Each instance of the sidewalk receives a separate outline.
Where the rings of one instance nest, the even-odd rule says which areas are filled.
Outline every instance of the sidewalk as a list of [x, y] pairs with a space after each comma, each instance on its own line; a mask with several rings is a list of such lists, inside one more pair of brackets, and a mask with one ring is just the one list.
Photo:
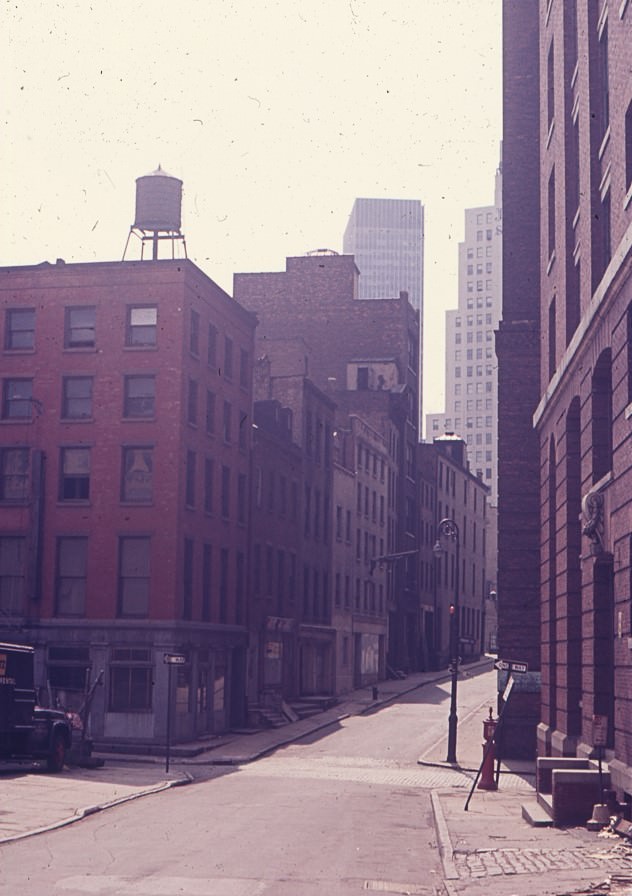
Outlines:
[[[433, 790], [432, 804], [446, 888], [450, 896], [534, 896], [609, 894], [613, 896], [630, 896], [632, 892], [632, 849], [618, 838], [610, 839], [580, 827], [561, 829], [550, 827], [532, 827], [522, 818], [522, 805], [535, 803], [535, 763], [513, 760], [501, 762], [497, 791], [472, 788], [482, 759], [482, 721], [486, 715], [486, 707], [482, 706], [459, 721], [457, 736], [457, 764], [446, 763], [447, 737], [443, 738], [419, 758], [420, 765], [453, 770], [455, 786]], [[459, 789], [456, 778], [465, 773], [471, 783]], [[618, 874], [622, 883], [613, 880]], [[467, 812], [465, 806], [471, 792]]]

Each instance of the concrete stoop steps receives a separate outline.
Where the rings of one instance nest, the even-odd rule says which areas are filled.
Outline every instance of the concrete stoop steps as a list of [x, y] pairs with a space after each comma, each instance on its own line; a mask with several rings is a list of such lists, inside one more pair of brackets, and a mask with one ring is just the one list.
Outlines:
[[522, 806], [522, 817], [534, 827], [552, 826], [561, 827], [583, 825], [590, 819], [592, 808], [599, 800], [601, 788], [609, 786], [610, 781], [607, 768], [600, 773], [596, 763], [591, 760], [572, 757], [539, 757], [536, 761], [536, 801], [527, 803]]

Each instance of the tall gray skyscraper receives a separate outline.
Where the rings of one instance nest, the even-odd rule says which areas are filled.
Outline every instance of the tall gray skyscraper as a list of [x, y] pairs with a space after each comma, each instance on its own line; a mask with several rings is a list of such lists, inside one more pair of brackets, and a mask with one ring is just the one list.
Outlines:
[[358, 297], [363, 299], [396, 297], [400, 291], [407, 291], [411, 303], [416, 310], [423, 311], [423, 272], [424, 208], [420, 200], [363, 198], [357, 198], [354, 203], [343, 238], [343, 253], [355, 255], [356, 264], [360, 272]]
[[426, 414], [426, 438], [430, 440], [446, 431], [458, 433], [466, 442], [470, 467], [491, 489], [490, 504], [497, 505], [497, 433], [498, 427], [497, 404], [497, 363], [494, 348], [494, 333], [501, 315], [502, 288], [502, 160], [496, 174], [494, 205], [465, 209], [465, 238], [459, 245], [458, 309], [446, 311], [446, 383], [445, 412]]

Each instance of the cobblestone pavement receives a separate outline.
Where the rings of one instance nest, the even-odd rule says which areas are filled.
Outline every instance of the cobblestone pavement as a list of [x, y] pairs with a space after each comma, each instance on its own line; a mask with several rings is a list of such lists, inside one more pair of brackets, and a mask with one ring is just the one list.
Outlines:
[[[438, 788], [467, 789], [471, 787], [474, 777], [472, 773], [458, 770], [406, 765], [393, 761], [359, 757], [331, 757], [299, 759], [284, 754], [283, 758], [270, 757], [253, 764], [239, 766], [239, 773], [258, 777], [284, 777], [350, 781], [391, 786], [400, 786], [432, 790]], [[524, 789], [524, 779], [518, 775], [508, 774], [503, 776], [503, 789]]]
[[528, 874], [575, 870], [602, 870], [612, 874], [617, 873], [632, 874], [632, 848], [619, 843], [612, 845], [605, 842], [593, 846], [567, 849], [545, 849], [516, 848], [480, 849], [465, 852], [455, 851], [453, 858], [454, 864], [461, 879], [470, 879], [492, 876]]

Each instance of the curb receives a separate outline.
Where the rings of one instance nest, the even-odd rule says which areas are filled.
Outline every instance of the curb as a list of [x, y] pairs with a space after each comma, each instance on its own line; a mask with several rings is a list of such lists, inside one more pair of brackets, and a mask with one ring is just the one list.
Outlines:
[[194, 783], [194, 778], [185, 772], [184, 777], [172, 781], [164, 782], [145, 789], [104, 803], [77, 809], [73, 815], [38, 828], [29, 830], [0, 839], [0, 845], [17, 841], [64, 827], [111, 808], [147, 796], [165, 791], [169, 789]]
[[431, 791], [431, 801], [438, 841], [438, 848], [441, 859], [446, 881], [459, 879], [459, 875], [453, 860], [454, 851], [449, 832], [448, 826], [440, 804], [440, 800], [437, 791]]

